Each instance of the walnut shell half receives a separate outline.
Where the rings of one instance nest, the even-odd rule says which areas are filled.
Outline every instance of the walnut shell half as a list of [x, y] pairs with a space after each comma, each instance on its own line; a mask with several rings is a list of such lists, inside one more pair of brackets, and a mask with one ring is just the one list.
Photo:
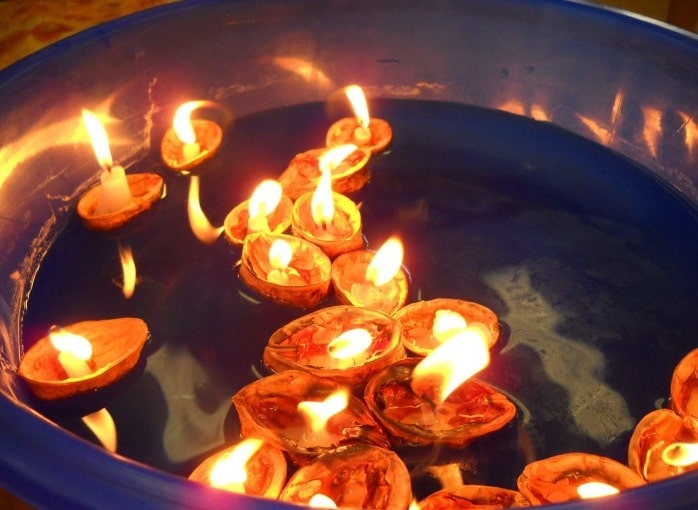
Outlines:
[[450, 489], [442, 489], [431, 494], [419, 502], [419, 510], [449, 510], [472, 509], [497, 509], [530, 507], [529, 503], [520, 492], [504, 488], [480, 485], [464, 485]]

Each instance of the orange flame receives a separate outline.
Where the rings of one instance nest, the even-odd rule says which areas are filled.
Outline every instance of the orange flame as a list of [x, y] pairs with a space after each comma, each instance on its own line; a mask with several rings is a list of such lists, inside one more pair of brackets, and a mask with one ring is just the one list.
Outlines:
[[209, 476], [210, 484], [215, 487], [238, 493], [246, 493], [244, 485], [248, 477], [246, 466], [249, 461], [261, 447], [263, 443], [262, 439], [248, 438], [239, 443], [227, 454], [217, 461], [211, 469]]
[[108, 171], [113, 165], [113, 161], [109, 146], [107, 135], [105, 130], [102, 124], [97, 117], [93, 113], [86, 109], [82, 109], [82, 118], [87, 131], [97, 160], [100, 166]]
[[195, 110], [206, 104], [206, 101], [190, 101], [179, 106], [175, 112], [173, 119], [173, 129], [178, 138], [185, 144], [192, 144], [196, 143], [196, 135], [191, 120], [191, 113]]
[[101, 443], [106, 450], [115, 454], [117, 447], [117, 435], [115, 423], [107, 409], [103, 408], [97, 411], [81, 418], [85, 424], [93, 433]]
[[292, 259], [293, 253], [291, 245], [286, 241], [282, 239], [277, 239], [272, 242], [269, 251], [269, 258], [270, 264], [273, 269], [283, 269], [287, 268]]
[[589, 499], [603, 497], [617, 494], [621, 491], [613, 486], [602, 482], [598, 482], [589, 482], [581, 484], [577, 487], [577, 492], [581, 499]]
[[274, 180], [264, 180], [254, 190], [248, 202], [248, 207], [249, 217], [247, 229], [249, 233], [266, 231], [270, 230], [267, 220], [267, 216], [273, 212], [281, 201], [283, 192], [281, 184]]
[[415, 366], [412, 375], [412, 389], [418, 394], [424, 394], [423, 389], [433, 385], [435, 379], [438, 393], [434, 399], [435, 403], [442, 404], [452, 392], [468, 379], [488, 365], [490, 358], [487, 339], [481, 327], [473, 326], [462, 329], [454, 334], [446, 341], [435, 348], [431, 353]]
[[460, 330], [467, 328], [467, 323], [461, 314], [458, 313], [451, 310], [442, 309], [435, 312], [432, 328], [432, 334], [435, 339], [440, 342], [444, 342], [454, 334]]
[[79, 335], [71, 333], [60, 328], [51, 328], [49, 335], [49, 339], [54, 348], [58, 351], [58, 360], [65, 371], [70, 378], [82, 377], [93, 372], [88, 363], [92, 356], [92, 345], [87, 339]]
[[421, 508], [416, 499], [413, 499], [408, 508], [408, 510], [421, 510]]
[[345, 88], [345, 93], [353, 109], [355, 115], [360, 125], [365, 128], [369, 127], [370, 120], [366, 98], [362, 88], [357, 85], [350, 85]]
[[219, 227], [213, 227], [206, 216], [201, 207], [200, 200], [200, 184], [198, 175], [190, 177], [190, 183], [187, 208], [190, 227], [195, 236], [202, 242], [209, 244], [213, 243], [220, 235], [223, 230], [223, 226]]
[[317, 493], [312, 496], [308, 502], [308, 506], [311, 508], [336, 509], [337, 506], [333, 499], [321, 493]]
[[313, 193], [311, 201], [311, 211], [312, 217], [315, 223], [323, 226], [331, 223], [335, 212], [335, 208], [332, 193], [332, 188], [331, 173], [328, 171], [323, 171], [320, 180], [316, 189]]
[[674, 467], [686, 467], [698, 462], [698, 443], [674, 442], [665, 448], [662, 453], [662, 460], [667, 464]]
[[313, 434], [321, 434], [326, 432], [326, 425], [330, 418], [347, 408], [349, 400], [349, 392], [345, 389], [341, 389], [334, 392], [321, 401], [302, 401], [298, 403], [297, 408], [300, 413], [304, 415], [308, 423], [310, 430]]
[[342, 144], [325, 151], [318, 159], [318, 165], [321, 172], [332, 172], [350, 155], [355, 152], [358, 148], [355, 144]]
[[131, 246], [119, 244], [118, 247], [119, 255], [122, 268], [123, 280], [122, 292], [125, 298], [128, 299], [132, 296], [135, 290], [137, 275], [135, 261], [133, 257]]
[[354, 328], [343, 332], [327, 344], [327, 350], [330, 357], [339, 360], [347, 360], [365, 352], [372, 343], [373, 339], [370, 333], [366, 329], [360, 328]]
[[365, 279], [379, 287], [387, 283], [397, 274], [401, 266], [404, 254], [403, 246], [399, 238], [391, 237], [380, 247], [366, 269]]

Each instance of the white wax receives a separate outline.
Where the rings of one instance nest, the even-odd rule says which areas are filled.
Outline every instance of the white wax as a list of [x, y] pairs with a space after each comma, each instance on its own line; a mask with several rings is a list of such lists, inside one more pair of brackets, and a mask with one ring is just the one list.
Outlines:
[[275, 269], [270, 270], [267, 276], [267, 281], [274, 284], [279, 285], [288, 285], [289, 281], [289, 277], [288, 273], [286, 269], [279, 269], [273, 268]]
[[122, 210], [129, 206], [132, 202], [131, 193], [123, 166], [114, 166], [109, 170], [103, 170], [100, 176], [101, 186], [102, 184], [100, 199], [97, 209], [97, 214], [108, 214]]
[[70, 352], [64, 351], [58, 353], [58, 360], [59, 362], [66, 372], [69, 378], [79, 378], [91, 374], [92, 370], [87, 362]]
[[200, 144], [195, 142], [190, 144], [186, 143], [182, 146], [183, 161], [189, 161], [197, 157], [200, 153]]
[[266, 215], [260, 214], [256, 216], [250, 216], [248, 220], [247, 229], [248, 234], [260, 232], [267, 232], [271, 230]]

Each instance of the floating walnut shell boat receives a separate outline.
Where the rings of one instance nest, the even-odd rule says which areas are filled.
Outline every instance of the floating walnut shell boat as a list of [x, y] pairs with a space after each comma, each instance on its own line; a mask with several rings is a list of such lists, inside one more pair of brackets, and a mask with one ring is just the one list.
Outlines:
[[399, 320], [403, 327], [403, 343], [406, 349], [419, 356], [427, 356], [440, 342], [432, 335], [432, 327], [436, 312], [442, 310], [457, 312], [466, 320], [467, 324], [479, 323], [484, 325], [490, 334], [488, 341], [490, 349], [498, 341], [500, 330], [497, 316], [492, 310], [480, 304], [457, 299], [438, 298], [433, 300], [415, 302], [407, 305], [396, 312], [395, 318]]
[[338, 300], [341, 303], [373, 309], [389, 315], [394, 315], [406, 302], [408, 295], [408, 278], [404, 270], [400, 269], [396, 275], [387, 283], [379, 287], [373, 287], [370, 292], [358, 292], [357, 288], [371, 285], [366, 279], [366, 270], [376, 253], [371, 250], [358, 250], [341, 254], [332, 262], [331, 273], [331, 282]]
[[506, 396], [485, 383], [472, 378], [463, 383], [438, 406], [415, 393], [411, 387], [412, 371], [420, 360], [415, 358], [406, 358], [387, 367], [372, 378], [365, 387], [364, 398], [367, 405], [387, 431], [394, 445], [422, 445], [441, 444], [456, 448], [467, 446], [476, 438], [498, 430], [515, 418], [516, 408]]
[[19, 365], [18, 373], [37, 397], [47, 400], [59, 399], [104, 387], [116, 381], [125, 375], [136, 365], [142, 349], [149, 337], [149, 331], [145, 322], [137, 318], [121, 318], [79, 322], [61, 328], [65, 331], [86, 338], [92, 346], [92, 356], [91, 361], [95, 371], [82, 377], [69, 378], [58, 360], [58, 352], [53, 346], [48, 336], [42, 338], [27, 350]]
[[681, 360], [677, 365], [672, 375], [670, 388], [672, 401], [672, 406], [676, 413], [682, 416], [689, 416], [698, 421], [698, 349], [694, 349]]
[[199, 148], [198, 154], [194, 157], [189, 159], [185, 159], [184, 149], [183, 151], [184, 144], [175, 133], [174, 129], [171, 128], [166, 131], [161, 143], [161, 153], [162, 159], [166, 166], [172, 170], [177, 172], [186, 173], [214, 155], [220, 147], [222, 140], [222, 128], [215, 122], [204, 119], [193, 119], [191, 122]]
[[389, 123], [383, 119], [377, 118], [371, 118], [367, 127], [371, 137], [356, 136], [358, 132], [363, 129], [356, 117], [347, 117], [339, 120], [332, 124], [329, 129], [326, 136], [326, 143], [327, 147], [334, 147], [340, 145], [352, 143], [363, 149], [367, 150], [374, 154], [385, 150], [392, 140], [392, 129]]
[[[263, 441], [260, 447], [249, 459], [245, 464], [245, 470], [248, 476], [244, 484], [244, 494], [260, 496], [272, 499], [277, 499], [286, 481], [287, 469], [287, 463], [282, 451]], [[211, 473], [218, 462], [225, 460], [238, 445], [237, 444], [226, 448], [208, 457], [193, 470], [188, 479], [209, 485], [216, 486], [211, 479]], [[225, 486], [219, 487], [225, 490]]]
[[258, 437], [287, 452], [294, 461], [302, 463], [313, 457], [347, 444], [362, 443], [388, 447], [389, 442], [384, 432], [361, 400], [353, 395], [349, 395], [347, 408], [331, 417], [322, 433], [311, 432], [305, 418], [298, 410], [298, 403], [305, 401], [322, 401], [335, 392], [346, 389], [343, 385], [330, 379], [318, 377], [307, 372], [295, 370], [289, 370], [260, 379], [244, 387], [234, 395], [232, 400], [240, 419], [242, 437]]
[[365, 445], [352, 445], [339, 448], [332, 452], [324, 454], [309, 464], [300, 468], [289, 480], [279, 499], [284, 501], [306, 506], [314, 495], [321, 494], [330, 498], [341, 508], [356, 508], [406, 510], [412, 501], [411, 482], [408, 470], [400, 458], [394, 452], [380, 447]]
[[529, 503], [523, 495], [517, 491], [497, 487], [480, 485], [464, 485], [456, 488], [440, 490], [431, 494], [419, 502], [419, 510], [450, 510], [473, 509], [497, 509], [530, 507]]
[[[379, 312], [363, 308], [340, 305], [322, 309], [292, 321], [272, 334], [264, 351], [264, 364], [278, 372], [291, 369], [305, 370], [321, 377], [327, 377], [339, 383], [355, 387], [363, 386], [371, 376], [390, 364], [405, 357], [405, 351], [401, 342], [401, 327], [398, 321]], [[371, 342], [363, 351], [348, 358], [333, 356], [332, 350], [341, 334], [356, 328], [362, 328], [370, 334]]]
[[698, 422], [688, 417], [682, 417], [669, 409], [660, 409], [651, 412], [643, 417], [636, 426], [630, 439], [628, 450], [628, 463], [630, 468], [649, 482], [660, 480], [681, 474], [685, 472], [698, 469], [698, 461], [686, 466], [675, 466], [668, 463], [663, 459], [666, 449], [675, 443], [698, 443]]
[[528, 464], [518, 478], [517, 485], [519, 490], [532, 505], [539, 505], [557, 503], [581, 499], [577, 491], [579, 486], [591, 482], [599, 482], [610, 485], [619, 491], [644, 485], [645, 481], [642, 477], [626, 466], [612, 459], [606, 457], [584, 453], [573, 452], [542, 459]]
[[[321, 173], [319, 166], [319, 157], [329, 149], [325, 148], [307, 150], [294, 156], [287, 167], [277, 179], [282, 186], [285, 194], [293, 200], [297, 199], [306, 192], [311, 192], [316, 189], [320, 179]], [[370, 172], [367, 164], [371, 155], [370, 151], [359, 148], [351, 154], [342, 162], [331, 170], [332, 184], [332, 189], [338, 193], [347, 194], [354, 192], [362, 188], [370, 179]]]
[[126, 224], [136, 216], [149, 209], [158, 200], [163, 196], [164, 188], [164, 181], [161, 176], [151, 173], [126, 174], [126, 176], [132, 197], [131, 203], [126, 207], [112, 213], [98, 213], [101, 195], [102, 184], [98, 184], [87, 191], [79, 200], [77, 206], [77, 213], [87, 228], [94, 230], [104, 231], [116, 229]]
[[311, 212], [312, 192], [308, 192], [299, 197], [293, 205], [292, 220], [292, 230], [294, 234], [320, 247], [330, 258], [334, 258], [340, 254], [364, 248], [364, 240], [362, 233], [361, 215], [355, 203], [345, 196], [334, 192], [332, 194], [335, 210], [331, 223], [325, 226], [316, 225]]
[[[226, 239], [233, 245], [242, 245], [248, 233], [249, 207], [249, 200], [245, 200], [236, 206], [229, 212], [224, 221], [224, 234]], [[267, 220], [269, 227], [270, 233], [281, 234], [290, 228], [293, 203], [288, 196], [282, 195], [280, 202], [271, 214], [267, 215]]]
[[[309, 308], [318, 304], [328, 293], [330, 282], [331, 261], [319, 247], [297, 237], [280, 234], [264, 233], [247, 235], [243, 247], [240, 268], [240, 277], [246, 285], [260, 294], [279, 303], [302, 308]], [[290, 244], [293, 250], [292, 258], [289, 264], [289, 282], [282, 285], [269, 281], [268, 276], [272, 269], [269, 257], [269, 250], [275, 239], [281, 239]]]

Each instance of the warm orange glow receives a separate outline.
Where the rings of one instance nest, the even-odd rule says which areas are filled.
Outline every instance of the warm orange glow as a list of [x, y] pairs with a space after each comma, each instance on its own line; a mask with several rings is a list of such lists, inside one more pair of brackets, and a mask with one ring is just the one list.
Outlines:
[[595, 119], [577, 114], [577, 118], [583, 123], [600, 142], [604, 143], [608, 143], [612, 138], [612, 134], [607, 127]]
[[122, 292], [125, 298], [128, 299], [132, 296], [135, 290], [137, 275], [135, 261], [133, 257], [131, 246], [119, 244], [118, 248], [120, 260], [122, 268], [123, 280]]
[[698, 463], [698, 443], [674, 442], [665, 448], [662, 453], [662, 460], [667, 464], [674, 467], [686, 467], [696, 463]]
[[330, 418], [344, 410], [348, 406], [349, 398], [349, 391], [342, 389], [331, 394], [322, 401], [303, 401], [298, 403], [297, 408], [300, 413], [306, 418], [309, 428], [312, 433], [320, 434], [326, 432], [326, 425]]
[[217, 461], [211, 469], [209, 476], [210, 484], [215, 487], [238, 493], [245, 493], [245, 489], [244, 485], [247, 480], [248, 475], [246, 466], [249, 461], [261, 447], [263, 443], [262, 439], [248, 438], [239, 443], [227, 454]]
[[357, 85], [350, 85], [345, 88], [345, 93], [353, 109], [355, 115], [360, 125], [365, 128], [369, 126], [370, 120], [366, 98], [364, 93], [361, 87]]
[[404, 252], [402, 243], [399, 239], [392, 237], [387, 240], [378, 250], [366, 270], [366, 280], [379, 287], [390, 281], [399, 271], [403, 260]]
[[109, 169], [113, 166], [113, 161], [108, 142], [107, 134], [103, 126], [97, 117], [87, 109], [82, 109], [82, 118], [88, 133], [96, 158], [100, 166], [105, 169]]
[[311, 508], [336, 509], [337, 507], [336, 503], [329, 497], [320, 493], [316, 493], [318, 494], [313, 495], [308, 502], [308, 506]]
[[603, 497], [617, 494], [621, 491], [614, 486], [601, 482], [588, 482], [577, 486], [577, 492], [581, 499], [589, 499]]
[[183, 104], [178, 107], [173, 118], [173, 129], [178, 138], [185, 144], [192, 144], [196, 143], [196, 136], [191, 121], [191, 113], [195, 110], [205, 105], [207, 101], [191, 101]]
[[83, 361], [89, 360], [92, 356], [92, 345], [87, 339], [82, 336], [72, 333], [61, 328], [52, 328], [49, 334], [50, 341], [56, 350], [62, 353], [68, 353]]
[[275, 239], [271, 245], [269, 251], [269, 261], [272, 268], [281, 270], [287, 268], [291, 260], [292, 260], [293, 252], [291, 245], [286, 241], [282, 239]]
[[461, 314], [458, 313], [451, 310], [442, 309], [435, 312], [432, 328], [432, 335], [437, 341], [442, 342], [446, 341], [455, 333], [467, 327], [467, 323]]
[[266, 217], [273, 212], [281, 201], [283, 192], [281, 184], [274, 180], [264, 180], [254, 190], [248, 202], [248, 207], [249, 217], [247, 229], [249, 233], [267, 231], [271, 230]]
[[487, 338], [481, 327], [473, 326], [461, 330], [452, 335], [448, 340], [438, 346], [414, 368], [412, 375], [412, 388], [417, 394], [421, 394], [420, 388], [430, 383], [437, 380], [438, 394], [435, 399], [435, 403], [443, 403], [453, 391], [468, 379], [488, 365], [490, 358]]
[[115, 423], [110, 413], [104, 407], [98, 411], [82, 417], [82, 420], [100, 442], [107, 451], [115, 453], [117, 448], [117, 435]]
[[421, 508], [416, 500], [417, 499], [413, 499], [408, 508], [408, 510], [421, 510]]
[[333, 85], [331, 81], [321, 69], [313, 65], [310, 61], [295, 57], [274, 57], [273, 61], [276, 65], [285, 70], [297, 74], [307, 82], [322, 88], [329, 88]]
[[201, 241], [207, 244], [213, 243], [219, 237], [223, 230], [223, 226], [219, 227], [213, 227], [203, 211], [200, 204], [200, 184], [198, 175], [190, 177], [190, 183], [187, 206], [188, 216], [190, 227], [195, 236]]
[[319, 156], [318, 161], [318, 165], [321, 172], [332, 172], [350, 155], [357, 150], [357, 146], [353, 144], [342, 144], [330, 149], [329, 149]]
[[364, 353], [372, 343], [373, 339], [370, 333], [366, 329], [360, 328], [356, 328], [345, 331], [328, 343], [327, 348], [329, 356], [335, 359], [342, 360], [350, 359]]
[[332, 188], [331, 173], [328, 171], [323, 171], [320, 180], [316, 189], [313, 193], [311, 200], [311, 212], [313, 220], [316, 225], [325, 226], [331, 223], [334, 216], [335, 208], [332, 193]]
[[643, 106], [641, 109], [643, 116], [643, 137], [649, 152], [654, 158], [658, 157], [659, 148], [661, 136], [663, 135], [663, 113], [660, 109], [647, 106]]

